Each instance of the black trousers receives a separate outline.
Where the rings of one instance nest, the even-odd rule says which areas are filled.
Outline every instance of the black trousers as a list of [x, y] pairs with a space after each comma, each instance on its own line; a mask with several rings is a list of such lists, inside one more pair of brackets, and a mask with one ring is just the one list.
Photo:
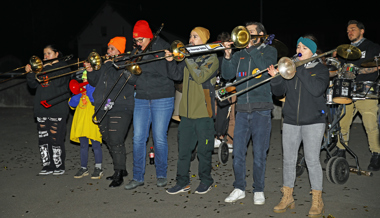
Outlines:
[[66, 124], [67, 118], [37, 117], [37, 124], [38, 122], [37, 128], [39, 136], [39, 145], [41, 156], [42, 164], [44, 170], [52, 171], [57, 170], [65, 170], [65, 159], [66, 155], [65, 148]]
[[[123, 111], [109, 111], [99, 125], [99, 128], [102, 135], [103, 140], [106, 144], [112, 157], [114, 166], [114, 170], [126, 170], [126, 155], [125, 140], [133, 115], [133, 110], [125, 110]], [[104, 115], [98, 112], [97, 119]]]
[[210, 186], [214, 181], [211, 175], [212, 163], [212, 152], [214, 149], [214, 136], [215, 132], [213, 118], [204, 118], [190, 119], [185, 117], [181, 117], [181, 121], [178, 128], [178, 150], [177, 173], [177, 184], [182, 187], [188, 185], [190, 181], [189, 172], [191, 162], [191, 158], [192, 152], [198, 143], [197, 150], [197, 155], [199, 160], [198, 171], [199, 177], [202, 183], [208, 186]]

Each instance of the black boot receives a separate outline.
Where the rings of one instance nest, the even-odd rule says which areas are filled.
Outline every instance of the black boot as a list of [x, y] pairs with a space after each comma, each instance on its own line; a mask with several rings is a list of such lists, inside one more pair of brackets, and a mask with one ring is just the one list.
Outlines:
[[338, 149], [331, 155], [334, 156], [346, 158], [346, 154], [345, 151], [347, 150], [343, 149]]
[[[115, 170], [114, 174], [111, 176], [106, 177], [106, 180], [113, 180], [116, 174], [117, 174], [117, 170]], [[121, 170], [122, 176], [124, 177], [128, 176], [128, 174], [127, 170]]]
[[123, 175], [121, 170], [116, 170], [112, 181], [109, 186], [110, 187], [119, 187], [123, 182]]
[[379, 171], [380, 169], [380, 157], [379, 153], [375, 152], [373, 152], [372, 155], [369, 166], [368, 165], [368, 170], [375, 171]]

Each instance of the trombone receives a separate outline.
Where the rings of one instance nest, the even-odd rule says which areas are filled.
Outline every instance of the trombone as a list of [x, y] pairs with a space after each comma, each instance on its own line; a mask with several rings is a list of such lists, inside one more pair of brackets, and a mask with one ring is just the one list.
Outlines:
[[[3, 79], [5, 80], [0, 81], [0, 84], [8, 81], [22, 76], [31, 72], [37, 73], [41, 72], [44, 66], [44, 64], [57, 60], [61, 60], [62, 58], [65, 62], [66, 61], [70, 60], [73, 56], [74, 55], [63, 56], [65, 57], [52, 59], [44, 62], [38, 57], [34, 55], [29, 59], [29, 63], [31, 66], [31, 71], [28, 71], [15, 76], [8, 79]], [[21, 67], [20, 67], [7, 72], [1, 73], [0, 75], [13, 72], [21, 69], [26, 67], [26, 65]]]
[[[176, 61], [181, 61], [186, 57], [184, 56], [189, 56], [189, 53], [186, 51], [185, 46], [181, 41], [177, 40], [175, 40], [171, 45], [169, 49], [174, 55], [170, 56], [166, 56], [148, 60], [142, 61], [141, 62], [141, 58], [139, 60], [132, 62], [126, 62], [122, 65], [118, 65], [114, 64], [116, 68], [120, 69], [121, 68], [131, 68], [130, 66], [134, 65], [136, 67], [140, 64], [147, 63], [159, 60], [165, 59], [169, 57], [173, 57]], [[128, 58], [136, 58], [144, 56], [145, 55], [153, 54], [161, 52], [163, 52], [168, 49], [163, 49], [161, 50], [160, 50], [148, 52], [137, 54], [131, 56]]]
[[57, 78], [75, 73], [80, 71], [84, 69], [80, 69], [76, 70], [70, 72], [55, 76], [49, 78], [45, 80], [46, 79], [39, 79], [38, 76], [42, 74], [48, 73], [54, 71], [62, 69], [86, 62], [90, 63], [92, 68], [96, 70], [98, 70], [101, 68], [102, 60], [107, 60], [112, 59], [112, 60], [116, 58], [117, 57], [119, 57], [132, 54], [129, 52], [124, 53], [114, 56], [109, 56], [107, 55], [101, 56], [97, 53], [95, 52], [91, 52], [87, 59], [82, 61], [78, 62], [68, 65], [62, 67], [49, 70], [48, 71], [40, 72], [37, 74], [36, 75], [36, 80], [40, 82]]
[[[152, 54], [165, 51], [165, 50], [169, 50], [173, 55], [143, 61], [139, 61], [132, 64], [141, 64], [159, 60], [165, 59], [169, 57], [173, 57], [177, 62], [183, 61], [187, 57], [191, 56], [193, 54], [208, 53], [210, 52], [221, 51], [229, 49], [241, 49], [246, 47], [249, 43], [251, 39], [256, 38], [265, 38], [265, 40], [270, 39], [270, 41], [273, 39], [274, 35], [250, 35], [249, 31], [243, 26], [238, 26], [233, 29], [231, 36], [231, 41], [233, 42], [234, 48], [229, 48], [225, 47], [222, 43], [211, 43], [200, 45], [193, 46], [185, 45], [180, 40], [175, 40], [171, 45], [169, 49], [165, 49], [161, 50], [148, 52], [130, 56], [130, 58], [139, 56]], [[133, 63], [125, 63], [127, 64], [116, 66], [117, 68], [121, 68], [126, 67]]]
[[251, 86], [232, 94], [227, 96], [223, 98], [222, 99], [220, 95], [224, 95], [226, 92], [226, 88], [230, 86], [235, 86], [235, 85], [240, 83], [257, 76], [269, 70], [266, 69], [261, 71], [256, 72], [256, 73], [245, 78], [230, 84], [226, 86], [215, 91], [215, 94], [217, 98], [221, 101], [223, 101], [233, 96], [238, 95], [263, 84], [280, 75], [285, 79], [291, 79], [295, 76], [296, 70], [297, 67], [305, 64], [309, 62], [330, 54], [338, 50], [337, 49], [337, 48], [332, 50], [311, 58], [300, 61], [295, 62], [295, 61], [288, 57], [282, 57], [274, 67], [277, 67], [279, 73], [274, 76], [261, 81]]
[[95, 52], [91, 52], [87, 59], [82, 61], [71, 64], [57, 68], [56, 68], [42, 72], [41, 71], [35, 74], [35, 77], [38, 82], [44, 82], [44, 81], [53, 79], [68, 75], [81, 71], [82, 69], [75, 70], [70, 72], [47, 78], [49, 79], [41, 79], [38, 77], [42, 74], [44, 74], [49, 73], [54, 71], [59, 70], [76, 65], [82, 63], [86, 62], [90, 63], [92, 68], [96, 70], [101, 69], [102, 59], [106, 59], [109, 57], [107, 56], [101, 56], [97, 53]]
[[[136, 75], [140, 75], [142, 72], [141, 68], [135, 63], [142, 59], [142, 55], [136, 55], [139, 50], [140, 49], [136, 49], [135, 53], [130, 57], [137, 57], [136, 59], [131, 61], [127, 61], [128, 65], [124, 68], [131, 73], [126, 80], [123, 85], [118, 92], [112, 102], [110, 98], [108, 98], [111, 93], [116, 86], [119, 81], [124, 74], [124, 71], [120, 74], [118, 78], [107, 94], [104, 98], [102, 102], [100, 107], [96, 110], [92, 117], [92, 121], [96, 124], [99, 124], [104, 118], [108, 112], [110, 110], [111, 110], [116, 100], [122, 91], [133, 74]], [[162, 22], [161, 26], [150, 41], [149, 43], [141, 53], [141, 54], [145, 54], [150, 47], [157, 38], [158, 34], [160, 33], [163, 28], [164, 24]], [[105, 112], [99, 120], [96, 120], [96, 115], [102, 108], [102, 106]], [[114, 63], [114, 65], [117, 69], [121, 68], [119, 66]], [[107, 103], [103, 106], [103, 105], [104, 103]]]

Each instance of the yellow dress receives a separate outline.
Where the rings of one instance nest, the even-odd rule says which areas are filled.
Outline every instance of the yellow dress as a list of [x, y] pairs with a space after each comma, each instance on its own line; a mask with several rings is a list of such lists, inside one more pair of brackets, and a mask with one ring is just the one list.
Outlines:
[[[102, 137], [98, 125], [92, 121], [92, 117], [95, 111], [95, 107], [91, 103], [89, 97], [84, 93], [79, 102], [76, 108], [70, 106], [71, 109], [75, 110], [73, 118], [71, 130], [70, 135], [70, 140], [74, 142], [80, 143], [79, 141], [79, 137], [87, 137], [88, 139], [96, 140], [97, 141], [102, 142]], [[89, 140], [90, 145], [91, 141]]]

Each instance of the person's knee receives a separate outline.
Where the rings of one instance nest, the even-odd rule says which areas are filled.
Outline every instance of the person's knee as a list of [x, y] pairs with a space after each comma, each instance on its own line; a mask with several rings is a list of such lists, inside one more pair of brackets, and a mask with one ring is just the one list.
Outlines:
[[126, 154], [126, 152], [125, 145], [123, 144], [117, 144], [109, 146], [110, 152], [114, 154]]

